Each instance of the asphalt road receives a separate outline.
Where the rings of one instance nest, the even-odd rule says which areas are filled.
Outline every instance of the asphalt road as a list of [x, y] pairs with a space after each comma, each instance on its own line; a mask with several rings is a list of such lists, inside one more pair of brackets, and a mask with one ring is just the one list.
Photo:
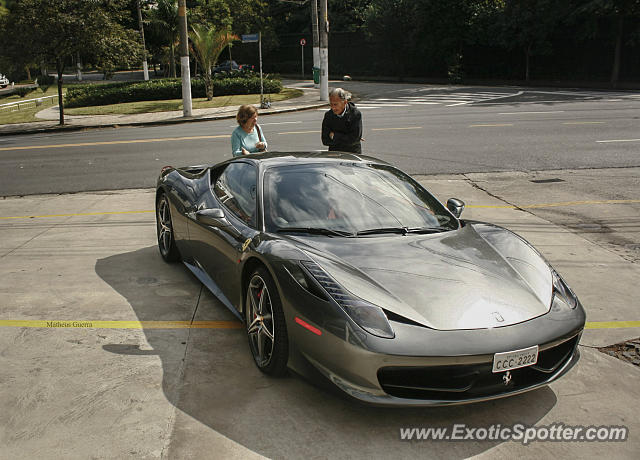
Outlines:
[[[521, 88], [449, 87], [347, 82], [344, 86], [353, 90], [364, 117], [364, 151], [392, 163], [412, 174], [426, 174], [624, 167], [640, 166], [640, 93], [557, 90], [526, 90]], [[216, 162], [230, 156], [229, 136], [236, 123], [230, 119], [162, 126], [114, 128], [95, 130], [0, 137], [0, 196], [153, 187], [160, 168], [166, 165], [176, 166]], [[277, 115], [263, 116], [260, 120], [273, 151], [318, 150], [324, 148], [319, 140], [323, 109]]]
[[[600, 353], [596, 348], [637, 337], [638, 263], [640, 259], [640, 180], [637, 94], [560, 91], [530, 92], [515, 88], [449, 88], [351, 83], [364, 113], [366, 150], [409, 171], [442, 201], [454, 195], [468, 202], [463, 218], [483, 220], [507, 227], [530, 241], [569, 282], [585, 306], [592, 327], [581, 336], [581, 361], [569, 374], [548, 387], [516, 397], [467, 406], [397, 411], [351, 404], [296, 376], [275, 380], [265, 377], [253, 366], [242, 328], [185, 329], [178, 327], [155, 328], [157, 321], [203, 321], [228, 323], [235, 319], [182, 265], [161, 263], [156, 244], [152, 185], [161, 166], [214, 162], [229, 156], [229, 138], [192, 139], [197, 136], [229, 135], [234, 120], [157, 127], [109, 129], [42, 135], [0, 137], [0, 195], [100, 190], [104, 192], [0, 198], [0, 296], [0, 348], [6, 376], [0, 398], [0, 443], [7, 458], [34, 458], [51, 451], [65, 458], [206, 458], [215, 455], [227, 458], [392, 458], [584, 458], [589, 457], [636, 458], [639, 447], [637, 367]], [[630, 438], [624, 442], [535, 442], [528, 444], [485, 439], [460, 442], [399, 441], [402, 427], [513, 426], [518, 422], [530, 426], [628, 426]], [[319, 149], [321, 110], [260, 118], [273, 150]], [[13, 320], [26, 320], [27, 326], [10, 325]], [[56, 319], [51, 327], [34, 324]]]

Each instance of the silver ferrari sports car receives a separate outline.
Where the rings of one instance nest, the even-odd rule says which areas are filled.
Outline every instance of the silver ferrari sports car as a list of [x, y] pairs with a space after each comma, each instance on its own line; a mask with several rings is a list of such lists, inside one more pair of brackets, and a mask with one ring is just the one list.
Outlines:
[[420, 406], [456, 404], [506, 397], [544, 386], [566, 373], [579, 359], [578, 343], [585, 324], [585, 313], [575, 294], [559, 275], [529, 243], [509, 230], [487, 223], [460, 219], [465, 203], [452, 197], [445, 206], [413, 179], [388, 163], [366, 156], [334, 152], [308, 153], [251, 154], [214, 165], [163, 169], [158, 179], [156, 201], [157, 234], [160, 253], [166, 262], [181, 260], [206, 287], [244, 323], [252, 356], [259, 370], [278, 377], [289, 369], [315, 379], [318, 374], [354, 399], [377, 405]]

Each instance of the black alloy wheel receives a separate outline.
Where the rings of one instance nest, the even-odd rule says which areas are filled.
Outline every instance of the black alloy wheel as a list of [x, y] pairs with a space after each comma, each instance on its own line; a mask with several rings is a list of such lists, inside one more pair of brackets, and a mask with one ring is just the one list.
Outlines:
[[264, 267], [258, 267], [251, 276], [248, 282], [245, 303], [245, 320], [250, 349], [257, 367], [264, 373], [274, 376], [281, 376], [285, 374], [288, 357], [288, 342], [286, 326], [279, 295], [271, 276]]
[[156, 215], [157, 231], [158, 245], [161, 255], [166, 262], [174, 262], [180, 260], [180, 254], [177, 248], [174, 237], [169, 202], [165, 193], [162, 193], [159, 197], [156, 204]]

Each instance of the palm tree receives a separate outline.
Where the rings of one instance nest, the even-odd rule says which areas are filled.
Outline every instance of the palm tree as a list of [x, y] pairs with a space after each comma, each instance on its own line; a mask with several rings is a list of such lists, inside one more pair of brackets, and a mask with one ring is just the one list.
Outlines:
[[178, 5], [177, 0], [158, 0], [156, 4], [149, 11], [151, 16], [150, 21], [153, 33], [162, 38], [164, 42], [169, 44], [170, 52], [169, 63], [170, 77], [176, 77], [175, 56], [175, 48], [179, 41], [179, 28]]
[[203, 71], [205, 85], [207, 97], [209, 101], [213, 99], [213, 88], [212, 69], [216, 64], [219, 56], [224, 48], [234, 40], [238, 40], [240, 38], [226, 30], [217, 30], [214, 26], [198, 25], [192, 25], [192, 31], [190, 34], [193, 52]]

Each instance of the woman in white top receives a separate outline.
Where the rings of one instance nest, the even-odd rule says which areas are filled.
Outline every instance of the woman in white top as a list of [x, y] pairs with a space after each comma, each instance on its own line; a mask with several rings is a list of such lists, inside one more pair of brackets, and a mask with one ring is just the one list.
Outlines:
[[260, 127], [257, 123], [258, 113], [257, 109], [251, 105], [242, 105], [238, 110], [236, 117], [239, 126], [233, 132], [231, 138], [232, 155], [235, 157], [255, 153], [264, 152], [267, 148], [267, 141]]

